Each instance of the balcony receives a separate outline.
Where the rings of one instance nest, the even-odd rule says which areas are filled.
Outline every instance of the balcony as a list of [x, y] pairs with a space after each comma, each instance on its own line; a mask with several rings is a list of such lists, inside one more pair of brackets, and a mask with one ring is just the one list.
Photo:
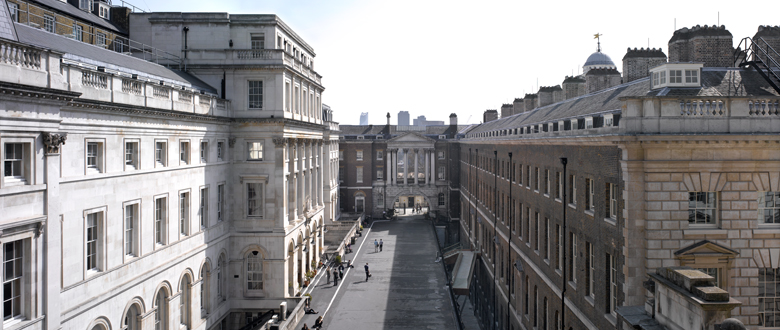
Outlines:
[[221, 65], [230, 66], [265, 65], [270, 66], [277, 65], [281, 66], [284, 65], [292, 68], [303, 76], [314, 81], [321, 85], [321, 76], [309, 66], [305, 64], [281, 49], [230, 49], [191, 49], [187, 50], [187, 62], [189, 66], [210, 65]]

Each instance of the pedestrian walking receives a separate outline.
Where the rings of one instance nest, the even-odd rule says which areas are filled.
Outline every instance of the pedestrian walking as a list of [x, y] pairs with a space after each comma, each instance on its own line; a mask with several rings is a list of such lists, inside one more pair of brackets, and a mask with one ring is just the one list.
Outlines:
[[368, 263], [366, 263], [364, 267], [366, 275], [366, 282], [367, 282], [370, 276], [371, 276]]
[[340, 279], [343, 279], [344, 274], [344, 270], [345, 268], [343, 264], [342, 263], [339, 267], [339, 275]]
[[334, 282], [334, 286], [337, 286], [338, 284], [338, 272], [335, 268], [333, 271]]
[[327, 282], [326, 284], [329, 284], [330, 282], [331, 273], [330, 272], [330, 268], [329, 266], [326, 270]]
[[375, 247], [375, 252], [378, 252], [379, 246], [379, 244], [377, 240], [375, 239], [374, 243]]
[[383, 248], [383, 243], [382, 239], [380, 239], [379, 244], [379, 251], [381, 252]]

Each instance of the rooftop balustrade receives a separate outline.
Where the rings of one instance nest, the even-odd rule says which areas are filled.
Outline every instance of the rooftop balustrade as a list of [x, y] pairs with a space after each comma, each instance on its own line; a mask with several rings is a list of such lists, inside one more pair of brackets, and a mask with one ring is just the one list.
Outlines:
[[284, 65], [292, 68], [303, 76], [321, 84], [321, 77], [311, 66], [304, 63], [282, 49], [234, 49], [187, 49], [187, 62], [189, 66], [206, 65]]

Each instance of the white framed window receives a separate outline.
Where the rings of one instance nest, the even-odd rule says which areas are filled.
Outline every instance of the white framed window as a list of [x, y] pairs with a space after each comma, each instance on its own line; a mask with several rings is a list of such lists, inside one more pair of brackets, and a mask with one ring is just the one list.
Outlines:
[[618, 185], [611, 183], [607, 183], [606, 191], [608, 199], [606, 205], [607, 210], [606, 211], [607, 217], [613, 219], [617, 219], [618, 209]]
[[259, 182], [247, 182], [246, 185], [247, 217], [254, 217], [263, 218], [264, 214], [264, 184]]
[[443, 158], [444, 160], [444, 151], [438, 151], [438, 159], [442, 160]]
[[201, 140], [200, 145], [200, 159], [201, 163], [207, 163], [208, 159], [208, 141]]
[[534, 247], [535, 252], [538, 254], [540, 253], [540, 247], [542, 239], [542, 225], [540, 221], [539, 213], [535, 211], [534, 215], [535, 223], [535, 233], [534, 238], [535, 242]]
[[225, 198], [224, 183], [217, 185], [217, 221], [219, 222], [224, 220], [224, 202]]
[[357, 166], [356, 169], [356, 183], [363, 183], [363, 167], [361, 166]]
[[85, 269], [87, 276], [94, 273], [99, 272], [103, 270], [103, 264], [105, 244], [104, 239], [104, 216], [105, 208], [98, 208], [84, 211], [85, 245]]
[[526, 187], [529, 188], [531, 187], [531, 166], [529, 165], [527, 165], [526, 170]]
[[189, 220], [190, 218], [190, 191], [179, 191], [179, 207], [178, 212], [180, 235], [185, 236], [189, 235], [190, 231], [190, 224]]
[[534, 170], [534, 180], [535, 178], [534, 186], [534, 190], [538, 192], [540, 187], [540, 181], [541, 183], [540, 176], [540, 172], [538, 167], [535, 167]]
[[557, 270], [563, 270], [563, 260], [561, 257], [564, 251], [563, 243], [564, 239], [563, 233], [561, 225], [556, 224], [556, 243], [557, 249], [556, 247], [555, 264]]
[[18, 240], [10, 242], [3, 243], [3, 313], [5, 326], [21, 321], [25, 318], [25, 308], [27, 297], [25, 285], [27, 281], [24, 276], [25, 272], [25, 255], [24, 253], [26, 242], [25, 240]]
[[3, 186], [23, 185], [32, 183], [32, 160], [31, 143], [17, 142], [16, 141], [9, 143], [3, 143]]
[[592, 212], [594, 211], [594, 195], [595, 187], [594, 180], [586, 177], [585, 182], [585, 188], [586, 192], [585, 197], [585, 209]]
[[81, 41], [83, 41], [83, 29], [81, 25], [74, 23], [73, 28], [73, 36], [74, 40]]
[[562, 198], [563, 187], [564, 181], [562, 178], [564, 173], [560, 172], [556, 172], [556, 181], [555, 183], [556, 187], [556, 191], [555, 198], [561, 200]]
[[357, 150], [356, 153], [356, 160], [358, 161], [362, 161], [363, 159], [363, 151], [361, 150]]
[[190, 144], [189, 140], [183, 140], [181, 141], [180, 142], [180, 165], [185, 165], [190, 164]]
[[586, 295], [590, 297], [591, 299], [595, 299], [594, 285], [595, 281], [594, 274], [595, 276], [595, 261], [594, 254], [595, 254], [592, 243], [586, 241]]
[[136, 139], [125, 139], [124, 148], [124, 166], [125, 170], [135, 170], [140, 168], [139, 156], [140, 154], [139, 145], [140, 147], [140, 141]]
[[709, 267], [705, 268], [695, 268], [698, 270], [704, 273], [713, 277], [717, 286], [725, 290], [727, 290], [727, 286], [724, 285], [723, 278], [722, 274], [723, 268], [715, 267]]
[[257, 251], [251, 251], [247, 256], [246, 260], [247, 284], [247, 290], [251, 292], [252, 291], [263, 291], [263, 262], [262, 255]]
[[576, 276], [577, 256], [577, 237], [574, 232], [570, 232], [569, 238], [570, 246], [569, 257], [570, 255], [569, 262], [570, 262], [569, 266], [569, 276], [568, 280], [574, 283], [578, 282]]
[[698, 84], [698, 79], [699, 71], [697, 70], [685, 70], [685, 82], [687, 83], [691, 83]]
[[222, 141], [218, 141], [217, 144], [217, 161], [223, 161], [225, 157], [224, 156], [224, 142]]
[[55, 17], [50, 15], [44, 14], [44, 30], [45, 30], [51, 33], [57, 33], [55, 32], [56, 26], [55, 28], [56, 23], [56, 19]]
[[167, 142], [163, 140], [155, 140], [155, 167], [165, 167], [167, 164]]
[[96, 38], [96, 43], [95, 43], [97, 46], [104, 47], [106, 46], [106, 34], [100, 32], [96, 32], [98, 33], [95, 33]]
[[569, 199], [568, 203], [575, 206], [577, 201], [576, 196], [577, 191], [576, 186], [576, 176], [574, 175], [569, 175], [569, 192], [568, 190], [569, 195]]
[[167, 320], [168, 322], [168, 295], [165, 288], [161, 288], [156, 294], [155, 303], [154, 318], [155, 330], [168, 330]]
[[198, 212], [200, 228], [204, 229], [208, 227], [208, 187], [200, 187], [200, 197], [199, 208]]
[[248, 81], [248, 108], [251, 110], [263, 110], [263, 81]]
[[180, 283], [181, 292], [179, 298], [180, 325], [181, 325], [180, 329], [186, 330], [190, 328], [191, 304], [191, 280], [189, 275], [185, 275], [182, 279]]
[[224, 290], [223, 269], [225, 265], [225, 258], [224, 254], [219, 257], [217, 264], [216, 271], [217, 293], [217, 297], [219, 301], [224, 301], [225, 297]]
[[383, 179], [383, 175], [384, 171], [382, 169], [378, 169], [380, 170], [377, 170], [377, 180], [382, 181]]
[[547, 169], [545, 169], [544, 172], [544, 192], [543, 190], [544, 195], [549, 195], [550, 191], [550, 171]]
[[155, 197], [154, 202], [154, 237], [156, 245], [165, 245], [167, 242], [167, 226], [168, 222], [167, 211], [167, 197]]
[[124, 210], [124, 224], [123, 228], [124, 233], [123, 238], [124, 242], [124, 255], [127, 257], [135, 257], [140, 256], [140, 246], [139, 242], [140, 224], [140, 201], [125, 202], [123, 206]]
[[438, 172], [437, 171], [438, 180], [445, 180], [446, 176], [445, 175], [445, 166], [440, 166]]
[[253, 142], [247, 142], [247, 160], [254, 161], [263, 161], [263, 151], [264, 143], [261, 141], [255, 141]]
[[9, 9], [12, 21], [15, 22], [19, 22], [19, 13], [18, 15], [19, 9], [18, 4], [10, 2], [7, 2]]
[[780, 268], [759, 268], [758, 281], [758, 307], [759, 325], [766, 327], [780, 327], [780, 304], [777, 303], [780, 301]]
[[717, 192], [689, 192], [689, 203], [688, 214], [689, 212], [688, 220], [690, 225], [717, 225], [717, 207], [718, 203]]
[[264, 40], [265, 42], [264, 34], [251, 34], [250, 37], [250, 45], [251, 49], [255, 50], [264, 49]]
[[669, 83], [673, 83], [671, 84], [678, 83], [682, 83], [682, 70], [669, 70]]
[[92, 8], [90, 0], [80, 0], [79, 3], [79, 9], [85, 10], [89, 11], [91, 7]]
[[203, 319], [207, 317], [210, 307], [209, 300], [210, 302], [210, 290], [211, 292], [210, 283], [210, 271], [208, 267], [204, 265], [204, 266], [201, 270], [200, 279], [201, 277], [200, 285], [199, 306], [200, 304], [201, 318]]
[[344, 160], [344, 152], [343, 150], [339, 150], [339, 160], [342, 161]]
[[86, 139], [85, 142], [86, 146], [85, 151], [85, 162], [86, 166], [85, 170], [85, 174], [89, 174], [100, 173], [104, 172], [104, 144], [102, 139]]
[[758, 220], [760, 224], [773, 225], [780, 225], [780, 192], [765, 191], [767, 192], [758, 192]]
[[607, 289], [608, 293], [608, 303], [607, 310], [611, 315], [616, 317], [616, 309], [618, 306], [618, 296], [617, 273], [617, 260], [616, 256], [608, 254], [607, 252], [606, 257], [608, 263], [607, 267], [608, 285]]
[[382, 150], [378, 150], [380, 151], [377, 151], [377, 157], [376, 159], [380, 161], [384, 160], [384, 152]]

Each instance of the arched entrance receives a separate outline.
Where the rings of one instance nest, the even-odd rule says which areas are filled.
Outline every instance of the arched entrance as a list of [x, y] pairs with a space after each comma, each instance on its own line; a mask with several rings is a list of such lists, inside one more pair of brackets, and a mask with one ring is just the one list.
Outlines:
[[297, 278], [299, 286], [301, 286], [303, 282], [303, 257], [302, 248], [303, 244], [304, 244], [302, 235], [299, 232], [298, 239], [298, 245], [297, 254], [298, 259], [297, 270]]
[[290, 297], [295, 295], [294, 289], [295, 290], [294, 284], [295, 274], [294, 266], [295, 258], [295, 248], [294, 241], [291, 241], [288, 246], [288, 293]]
[[394, 209], [396, 215], [423, 215], [427, 213], [431, 210], [431, 201], [428, 196], [422, 194], [406, 193], [399, 193], [390, 203], [389, 208]]

